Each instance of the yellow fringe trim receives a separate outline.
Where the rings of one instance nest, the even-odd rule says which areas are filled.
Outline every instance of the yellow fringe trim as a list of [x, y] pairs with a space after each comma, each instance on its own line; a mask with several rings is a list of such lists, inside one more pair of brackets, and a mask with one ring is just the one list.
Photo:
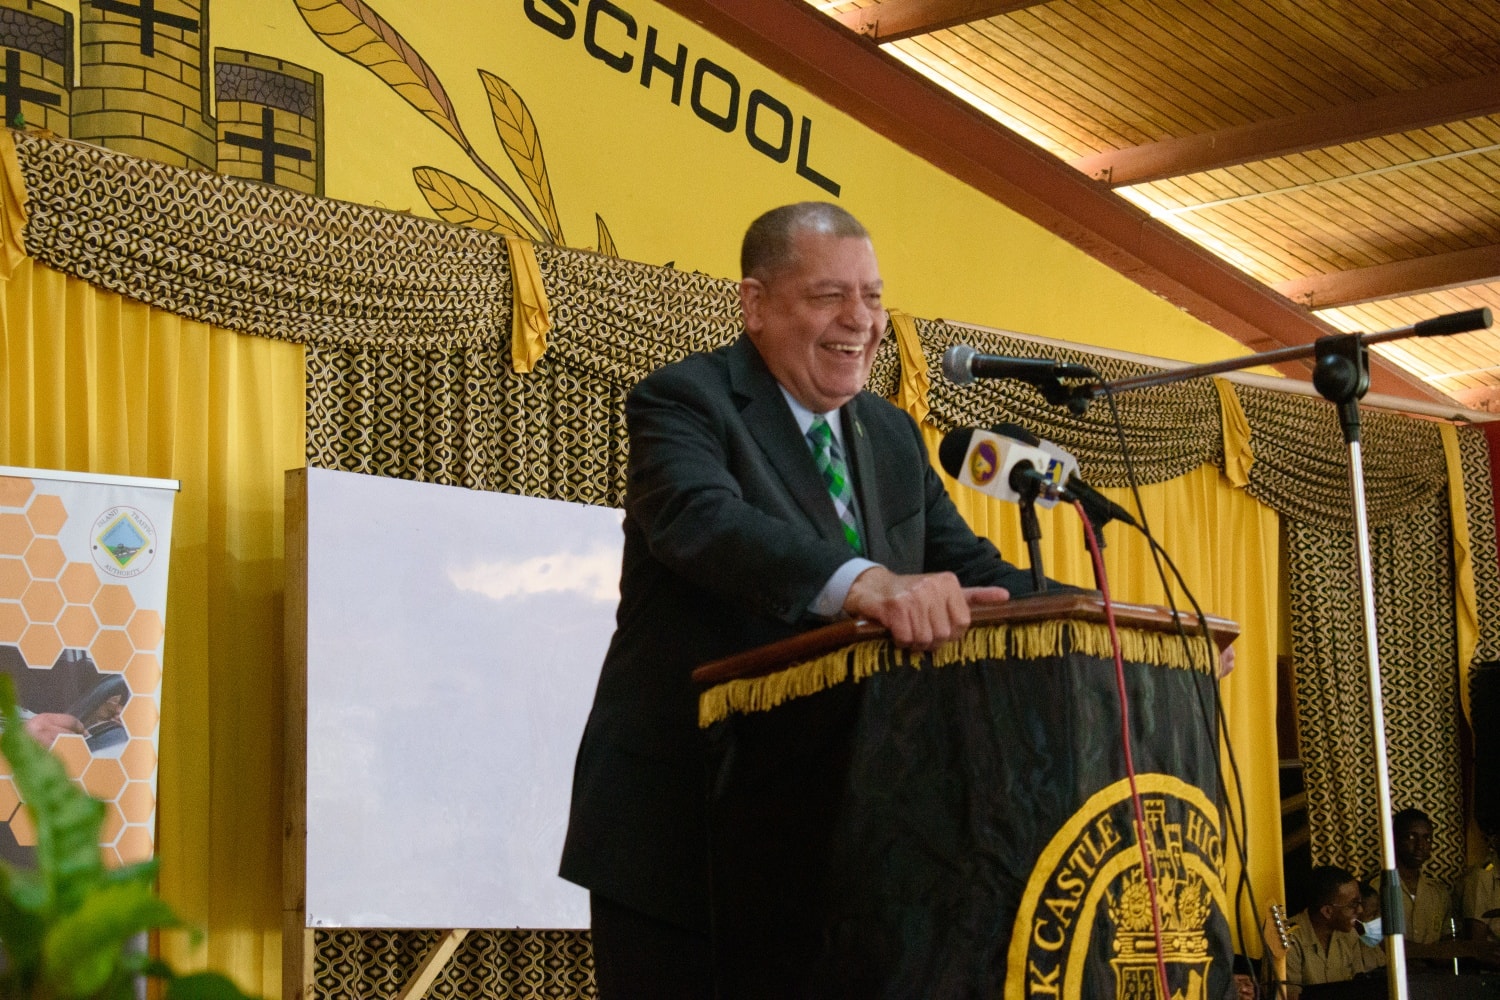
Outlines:
[[[852, 680], [856, 683], [899, 667], [918, 669], [987, 660], [1030, 660], [1059, 657], [1071, 652], [1098, 659], [1113, 659], [1107, 626], [1097, 623], [1058, 620], [1030, 623], [985, 625], [970, 629], [961, 641], [946, 644], [929, 654], [893, 647], [886, 639], [861, 642], [763, 676], [727, 681], [699, 694], [699, 727], [706, 728], [735, 714], [766, 711], [793, 699], [815, 694]], [[1186, 669], [1217, 676], [1217, 657], [1198, 634], [1188, 636], [1192, 649], [1185, 648], [1177, 634], [1122, 628], [1119, 634], [1124, 661], [1174, 669]]]

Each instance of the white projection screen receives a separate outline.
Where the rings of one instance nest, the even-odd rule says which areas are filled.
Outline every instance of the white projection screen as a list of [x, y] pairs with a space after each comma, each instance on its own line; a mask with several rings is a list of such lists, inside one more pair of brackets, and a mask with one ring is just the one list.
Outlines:
[[[613, 623], [618, 594], [622, 512], [614, 509], [308, 468], [288, 474], [288, 658], [296, 645], [296, 478], [305, 475], [305, 926], [387, 928], [587, 928], [588, 895], [555, 875], [566, 824], [573, 761]], [[296, 767], [295, 733], [288, 749], [289, 767]], [[289, 683], [300, 683], [296, 664], [289, 664]]]

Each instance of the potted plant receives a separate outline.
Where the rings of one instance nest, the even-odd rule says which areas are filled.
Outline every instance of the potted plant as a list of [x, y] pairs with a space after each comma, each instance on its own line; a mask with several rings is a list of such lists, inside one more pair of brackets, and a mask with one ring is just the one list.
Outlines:
[[139, 934], [155, 929], [183, 927], [170, 907], [156, 897], [153, 889], [157, 868], [155, 860], [108, 870], [97, 842], [106, 808], [69, 780], [63, 764], [29, 735], [17, 711], [11, 677], [0, 674], [0, 709], [4, 722], [0, 748], [36, 828], [36, 868], [28, 871], [0, 861], [0, 937], [5, 965], [0, 975], [0, 1000], [134, 1000], [136, 981], [143, 976], [164, 981], [166, 1000], [249, 1000], [229, 979], [213, 972], [178, 976], [166, 964], [128, 947]]

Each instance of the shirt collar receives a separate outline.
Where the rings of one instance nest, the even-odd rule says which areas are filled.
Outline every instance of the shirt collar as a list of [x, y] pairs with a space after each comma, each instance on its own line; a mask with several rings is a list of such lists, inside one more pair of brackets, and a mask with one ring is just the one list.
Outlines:
[[[804, 438], [812, 424], [816, 414], [801, 404], [783, 387], [777, 384], [791, 411]], [[831, 429], [834, 437], [843, 445], [842, 422], [839, 418], [841, 407], [823, 414]]]

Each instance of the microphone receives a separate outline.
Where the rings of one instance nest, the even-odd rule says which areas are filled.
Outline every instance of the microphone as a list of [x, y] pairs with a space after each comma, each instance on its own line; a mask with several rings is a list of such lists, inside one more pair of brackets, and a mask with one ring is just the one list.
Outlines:
[[945, 376], [956, 384], [968, 384], [977, 378], [994, 379], [1014, 379], [1038, 386], [1054, 383], [1061, 378], [1098, 379], [1097, 373], [1086, 365], [1058, 362], [1053, 360], [982, 354], [970, 345], [952, 345], [945, 351], [942, 365]]
[[1043, 451], [1054, 464], [1048, 469], [1048, 475], [1058, 482], [1063, 499], [1081, 502], [1090, 521], [1097, 529], [1110, 521], [1115, 520], [1139, 528], [1135, 518], [1121, 506], [1100, 493], [1081, 478], [1077, 458], [1053, 442], [1038, 438], [1025, 428], [1015, 424], [1002, 424], [992, 428], [995, 432], [1014, 437]]
[[963, 485], [991, 497], [1016, 504], [1033, 498], [1043, 506], [1054, 506], [1060, 498], [1058, 484], [1047, 475], [1052, 460], [1041, 448], [993, 431], [963, 427], [948, 432], [939, 444], [939, 461], [945, 471]]

